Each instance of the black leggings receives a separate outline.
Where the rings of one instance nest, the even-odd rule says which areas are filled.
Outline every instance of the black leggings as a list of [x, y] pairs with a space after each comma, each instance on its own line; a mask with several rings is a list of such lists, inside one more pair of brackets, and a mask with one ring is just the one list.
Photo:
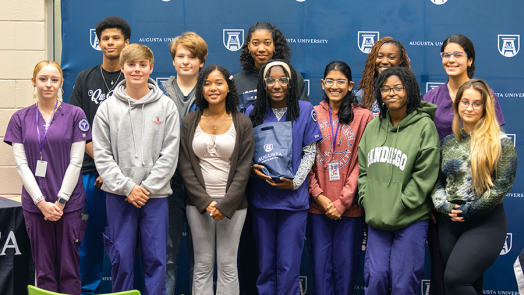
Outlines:
[[496, 261], [505, 242], [507, 231], [507, 221], [504, 209], [503, 204], [499, 204], [490, 212], [483, 216], [469, 221], [461, 222], [452, 222], [448, 216], [442, 216], [439, 226], [439, 239], [442, 256], [446, 266], [444, 274], [444, 282], [447, 295], [478, 295], [483, 294], [482, 286], [483, 280], [483, 273]]

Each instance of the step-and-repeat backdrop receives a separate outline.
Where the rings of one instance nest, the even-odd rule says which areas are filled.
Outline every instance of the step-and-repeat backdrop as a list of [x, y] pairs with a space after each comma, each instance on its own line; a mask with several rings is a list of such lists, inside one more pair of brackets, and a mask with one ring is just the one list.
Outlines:
[[[524, 129], [521, 119], [524, 101], [524, 53], [520, 53], [521, 38], [524, 34], [524, 2], [517, 0], [481, 0], [473, 1], [445, 0], [377, 0], [373, 1], [317, 0], [276, 0], [256, 1], [234, 0], [223, 1], [209, 0], [142, 0], [114, 1], [92, 0], [88, 1], [62, 1], [63, 48], [62, 59], [65, 79], [64, 88], [66, 101], [70, 95], [77, 73], [102, 62], [102, 56], [94, 30], [97, 23], [107, 16], [117, 15], [127, 20], [132, 29], [131, 43], [141, 43], [150, 47], [155, 55], [155, 67], [151, 77], [160, 82], [174, 74], [168, 43], [176, 36], [186, 31], [194, 31], [204, 38], [209, 48], [208, 64], [214, 63], [224, 65], [233, 73], [241, 71], [239, 58], [240, 50], [249, 29], [255, 22], [269, 21], [283, 32], [292, 50], [291, 63], [304, 77], [308, 85], [310, 101], [315, 105], [323, 98], [320, 83], [325, 66], [333, 60], [343, 60], [351, 66], [356, 84], [360, 81], [368, 53], [374, 41], [389, 35], [404, 44], [411, 61], [411, 65], [423, 93], [448, 81], [439, 54], [441, 45], [445, 38], [456, 33], [466, 35], [474, 42], [476, 53], [476, 77], [485, 79], [498, 96], [506, 122], [504, 129], [513, 138], [518, 154], [524, 154], [521, 142]], [[498, 259], [485, 275], [484, 294], [518, 294], [512, 266], [524, 244], [522, 214], [524, 206], [524, 189], [522, 169], [518, 169], [514, 187], [504, 200], [509, 223], [506, 243]], [[312, 294], [312, 289], [308, 255], [305, 250], [302, 266], [302, 294]], [[182, 253], [177, 294], [188, 294], [185, 252]], [[426, 294], [429, 287], [429, 258], [427, 257], [425, 278], [420, 287], [421, 294]], [[106, 266], [103, 289], [107, 291], [110, 287], [110, 265]], [[357, 284], [356, 294], [363, 294], [363, 280], [361, 271]]]

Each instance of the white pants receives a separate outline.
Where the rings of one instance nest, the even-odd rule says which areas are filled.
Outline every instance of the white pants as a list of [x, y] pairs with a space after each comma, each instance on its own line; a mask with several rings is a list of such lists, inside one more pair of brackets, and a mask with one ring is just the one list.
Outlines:
[[194, 206], [187, 206], [186, 210], [189, 225], [191, 229], [192, 237], [194, 248], [194, 261], [195, 259], [192, 295], [213, 295], [213, 277], [215, 258], [215, 246], [216, 244], [217, 276], [217, 295], [239, 295], [239, 288], [237, 264], [237, 255], [239, 242], [242, 230], [248, 209], [237, 210], [234, 214], [231, 219], [226, 218], [220, 221], [216, 221], [211, 217], [207, 211], [202, 215]]

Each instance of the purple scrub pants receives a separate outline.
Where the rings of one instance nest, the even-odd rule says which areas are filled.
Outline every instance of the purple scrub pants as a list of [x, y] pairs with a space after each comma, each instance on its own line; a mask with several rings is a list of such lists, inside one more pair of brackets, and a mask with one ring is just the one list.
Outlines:
[[133, 290], [134, 274], [134, 262], [139, 234], [143, 260], [145, 295], [166, 295], [166, 248], [168, 229], [168, 198], [150, 198], [142, 208], [137, 208], [126, 201], [124, 196], [106, 193], [107, 226], [104, 235], [104, 241], [112, 266], [112, 284], [113, 292]]
[[258, 295], [300, 295], [300, 283], [299, 278], [301, 261], [304, 244], [307, 219], [307, 210], [297, 211], [274, 209], [259, 209], [253, 207], [253, 220], [255, 243], [259, 258], [259, 275], [257, 281]]
[[370, 226], [368, 228], [368, 237], [364, 271], [365, 289], [365, 294], [370, 295], [416, 295], [423, 276], [424, 270], [425, 243], [427, 235], [429, 220], [422, 220], [414, 223], [405, 228], [392, 231], [376, 229]]
[[334, 294], [333, 272], [336, 283], [337, 294], [349, 295], [353, 294], [360, 258], [364, 233], [364, 217], [343, 217], [337, 221], [329, 218], [324, 214], [320, 214], [308, 213], [307, 241], [311, 259], [311, 266], [313, 274], [314, 290], [314, 294], [321, 295], [328, 294]]
[[46, 221], [43, 214], [24, 211], [25, 222], [31, 245], [31, 249], [36, 273], [37, 287], [43, 289], [54, 292], [77, 295], [81, 294], [81, 282], [79, 268], [79, 260], [80, 260], [78, 248], [82, 241], [84, 234], [87, 221], [81, 220], [80, 214], [84, 212], [84, 208], [79, 210], [65, 213], [57, 222]]

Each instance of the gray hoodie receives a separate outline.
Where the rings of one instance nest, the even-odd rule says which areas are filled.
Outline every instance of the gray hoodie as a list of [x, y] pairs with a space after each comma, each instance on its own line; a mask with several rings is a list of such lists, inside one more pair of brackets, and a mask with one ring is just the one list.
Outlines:
[[93, 124], [93, 145], [96, 167], [103, 181], [102, 190], [119, 195], [128, 196], [136, 183], [150, 192], [149, 198], [164, 198], [172, 193], [169, 181], [175, 170], [178, 161], [180, 133], [180, 123], [176, 105], [170, 98], [164, 95], [154, 80], [149, 79], [148, 84], [151, 91], [139, 100], [135, 100], [127, 95], [125, 91], [125, 80], [121, 81], [115, 88], [113, 96], [100, 105], [96, 114]]

